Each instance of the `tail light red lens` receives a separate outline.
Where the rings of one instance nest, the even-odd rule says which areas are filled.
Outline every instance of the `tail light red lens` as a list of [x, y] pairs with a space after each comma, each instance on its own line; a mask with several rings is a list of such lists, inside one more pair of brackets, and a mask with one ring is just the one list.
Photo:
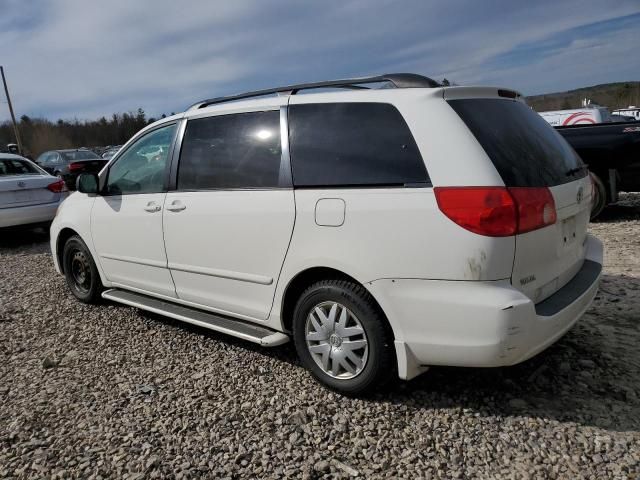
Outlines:
[[498, 187], [435, 187], [434, 191], [439, 208], [445, 215], [457, 224], [470, 231], [482, 235], [499, 237], [515, 235], [517, 229], [516, 208], [513, 199], [509, 194], [506, 188]]
[[445, 215], [457, 224], [470, 231], [482, 235], [496, 237], [510, 236], [531, 231], [552, 224], [556, 222], [556, 211], [552, 195], [548, 188], [492, 187], [435, 187], [434, 191], [439, 208]]
[[518, 233], [526, 233], [555, 223], [557, 219], [555, 204], [552, 194], [548, 188], [512, 187], [507, 189], [514, 199], [518, 209]]
[[56, 180], [58, 181], [52, 183], [47, 186], [47, 189], [51, 191], [51, 192], [58, 193], [62, 192], [67, 191], [67, 187], [65, 182], [62, 180]]
[[84, 165], [85, 164], [81, 163], [75, 162], [77, 163], [73, 163], [69, 164], [69, 171], [72, 172], [76, 172], [83, 169]]

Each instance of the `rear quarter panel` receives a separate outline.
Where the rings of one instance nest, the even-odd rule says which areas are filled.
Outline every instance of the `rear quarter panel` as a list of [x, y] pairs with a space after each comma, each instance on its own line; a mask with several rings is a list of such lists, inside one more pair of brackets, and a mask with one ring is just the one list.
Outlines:
[[[313, 267], [329, 267], [349, 275], [365, 286], [378, 279], [407, 279], [493, 280], [510, 278], [513, 263], [515, 238], [495, 238], [485, 237], [466, 231], [452, 222], [439, 211], [432, 188], [398, 189], [295, 190], [296, 219], [291, 243], [276, 290], [274, 307], [270, 319], [274, 326], [279, 327], [283, 296], [287, 286], [298, 273]], [[335, 227], [318, 225], [315, 212], [318, 201], [326, 198], [341, 198], [345, 204], [344, 224]]]
[[[330, 267], [351, 276], [364, 285], [379, 279], [498, 280], [511, 278], [515, 248], [515, 238], [494, 238], [477, 235], [456, 225], [439, 210], [432, 187], [420, 188], [295, 189], [296, 218], [291, 242], [276, 291], [270, 319], [274, 327], [279, 328], [282, 299], [287, 286], [298, 273], [313, 267]], [[391, 103], [402, 113], [419, 147], [433, 186], [504, 186], [503, 182], [484, 151], [452, 108], [444, 101], [442, 89], [400, 89], [381, 92], [359, 91], [349, 95], [347, 101], [342, 93], [325, 93], [293, 96], [290, 103], [302, 103], [358, 101]], [[319, 226], [315, 216], [316, 206], [320, 199], [342, 199], [345, 205], [344, 222], [341, 226]]]

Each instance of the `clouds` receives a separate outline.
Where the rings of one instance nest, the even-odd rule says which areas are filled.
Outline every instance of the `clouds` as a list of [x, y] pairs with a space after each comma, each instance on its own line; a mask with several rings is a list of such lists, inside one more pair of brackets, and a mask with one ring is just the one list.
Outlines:
[[[400, 3], [388, 1], [311, 2], [246, 0], [189, 2], [112, 0], [108, 2], [67, 0], [48, 2], [41, 0], [0, 0], [0, 59], [6, 68], [18, 114], [88, 118], [142, 107], [151, 114], [178, 111], [201, 98], [282, 84], [391, 71], [411, 71], [463, 83], [486, 83], [506, 85], [530, 94], [638, 77], [640, 62], [633, 50], [639, 43], [640, 6], [635, 0], [610, 2], [567, 0], [562, 2], [472, 1], [441, 2], [407, 1]], [[0, 104], [0, 121], [7, 117]]]

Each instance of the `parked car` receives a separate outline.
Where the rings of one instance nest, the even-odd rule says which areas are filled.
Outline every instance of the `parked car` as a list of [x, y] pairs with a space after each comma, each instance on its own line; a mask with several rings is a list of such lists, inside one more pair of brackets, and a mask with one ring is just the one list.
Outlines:
[[67, 195], [67, 189], [63, 181], [50, 175], [28, 159], [14, 154], [0, 153], [0, 228], [22, 226], [31, 226], [47, 224], [54, 218], [56, 211]]
[[67, 186], [71, 190], [75, 190], [76, 179], [79, 174], [86, 172], [99, 172], [106, 165], [107, 160], [103, 159], [93, 152], [86, 149], [67, 149], [65, 150], [57, 150], [44, 152], [37, 158], [36, 163], [49, 173], [64, 180]]
[[137, 153], [147, 158], [147, 160], [151, 161], [155, 159], [162, 158], [166, 157], [166, 146], [160, 145], [149, 145], [149, 146]]
[[588, 166], [594, 182], [595, 193], [592, 214], [592, 218], [596, 218], [608, 204], [617, 202], [619, 191], [634, 192], [640, 192], [640, 125], [636, 122], [621, 122], [604, 124], [557, 127], [557, 131], [567, 140]]
[[[584, 165], [563, 138], [511, 90], [483, 87], [443, 87], [426, 77], [408, 73], [297, 85], [198, 102], [186, 112], [157, 121], [134, 136], [99, 174], [81, 174], [78, 189], [64, 204], [51, 227], [51, 248], [56, 269], [64, 275], [71, 291], [81, 302], [97, 302], [101, 297], [222, 332], [266, 346], [275, 346], [292, 339], [302, 362], [321, 383], [346, 394], [360, 394], [396, 376], [410, 380], [432, 365], [491, 367], [517, 364], [537, 354], [559, 339], [588, 308], [597, 291], [602, 262], [602, 244], [587, 233], [592, 187]], [[160, 144], [164, 155], [151, 161], [141, 153]], [[361, 88], [383, 84], [396, 88]]]
[[110, 160], [119, 150], [119, 149], [123, 146], [119, 145], [117, 146], [111, 147], [104, 151], [101, 156], [103, 159]]

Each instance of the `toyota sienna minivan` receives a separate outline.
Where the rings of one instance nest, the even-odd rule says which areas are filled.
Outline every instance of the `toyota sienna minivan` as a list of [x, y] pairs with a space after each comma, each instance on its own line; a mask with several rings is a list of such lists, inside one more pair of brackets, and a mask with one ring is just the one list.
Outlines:
[[51, 227], [51, 246], [56, 269], [65, 276], [71, 292], [83, 303], [106, 299], [171, 317], [266, 346], [277, 346], [292, 339], [303, 365], [322, 383], [347, 395], [370, 391], [391, 378], [411, 379], [433, 365], [488, 367], [512, 365], [532, 357], [560, 338], [583, 314], [596, 294], [602, 267], [602, 244], [587, 233], [592, 191], [589, 172], [570, 146], [512, 90], [488, 87], [444, 87], [429, 78], [413, 74], [391, 75], [290, 86], [201, 101], [182, 113], [151, 124], [129, 140], [99, 174], [87, 173], [78, 177], [78, 190], [63, 203]]

